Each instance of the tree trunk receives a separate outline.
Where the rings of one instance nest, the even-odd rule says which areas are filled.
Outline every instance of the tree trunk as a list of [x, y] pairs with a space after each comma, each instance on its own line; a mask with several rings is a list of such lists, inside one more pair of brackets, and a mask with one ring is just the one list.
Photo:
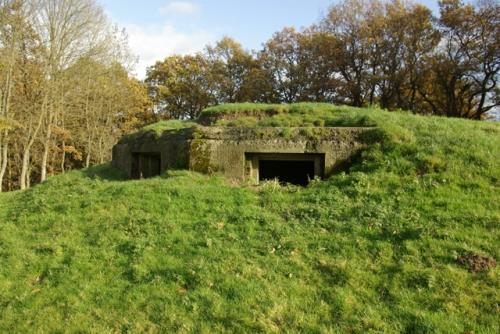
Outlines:
[[4, 191], [3, 190], [3, 181], [6, 171], [7, 167], [8, 155], [8, 144], [6, 139], [4, 136], [3, 140], [1, 137], [0, 144], [0, 192]]
[[[0, 91], [0, 116], [7, 117], [9, 116], [11, 98], [13, 85], [12, 78], [14, 64], [14, 47], [11, 52], [10, 65], [5, 80], [5, 92]], [[3, 133], [0, 133], [0, 192], [4, 191], [3, 190], [3, 181], [5, 174], [7, 166], [8, 148], [8, 130], [4, 130]]]
[[49, 119], [49, 125], [47, 128], [47, 132], [45, 137], [44, 148], [42, 156], [41, 169], [41, 182], [43, 182], [46, 180], [47, 172], [47, 167], [48, 155], [50, 146], [51, 138], [51, 122]]
[[490, 76], [486, 76], [482, 83], [481, 88], [481, 95], [480, 100], [476, 109], [475, 116], [474, 114], [475, 119], [480, 120], [481, 120], [482, 116], [484, 112], [484, 104], [485, 106], [488, 90], [486, 87]]
[[31, 186], [31, 179], [32, 167], [29, 163], [28, 165], [28, 168], [26, 178], [26, 186], [28, 190]]
[[22, 162], [22, 166], [20, 180], [20, 189], [23, 190], [27, 189], [28, 184], [27, 179], [29, 166], [30, 156], [30, 150], [28, 149], [23, 152]]
[[65, 158], [66, 154], [65, 149], [65, 141], [63, 141], [62, 146], [62, 150], [61, 167], [60, 165], [61, 169], [61, 173], [65, 174]]
[[99, 163], [102, 164], [102, 139], [100, 138], [99, 137], [98, 146]]
[[91, 159], [91, 152], [93, 135], [92, 131], [90, 131], [88, 136], [87, 143], [87, 153], [85, 163], [85, 168], [89, 168], [90, 167]]
[[86, 158], [85, 164], [85, 168], [89, 168], [90, 166], [91, 155], [90, 152], [88, 152]]
[[23, 150], [22, 165], [20, 180], [20, 187], [22, 191], [28, 186], [27, 179], [30, 157], [30, 151], [41, 128], [43, 124], [44, 117], [47, 109], [48, 96], [47, 92], [44, 97], [40, 114], [38, 117], [37, 125], [32, 133], [27, 133], [26, 136], [28, 139], [25, 145]]

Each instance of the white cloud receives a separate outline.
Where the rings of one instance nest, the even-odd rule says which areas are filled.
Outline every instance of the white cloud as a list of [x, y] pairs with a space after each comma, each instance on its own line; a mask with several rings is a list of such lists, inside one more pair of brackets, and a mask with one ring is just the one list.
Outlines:
[[170, 2], [160, 9], [161, 13], [166, 15], [185, 14], [194, 14], [199, 13], [200, 9], [198, 5], [193, 3], [189, 1], [174, 1]]
[[176, 54], [184, 55], [191, 54], [202, 51], [205, 46], [214, 42], [217, 38], [219, 34], [215, 31], [208, 30], [198, 27], [194, 20], [190, 20], [190, 25], [186, 26], [183, 22], [178, 22], [176, 15], [196, 15], [201, 14], [201, 8], [195, 3], [188, 0], [174, 0], [169, 2], [159, 10], [163, 16], [163, 22], [157, 22], [148, 24], [114, 21], [120, 26], [124, 28], [127, 32], [129, 45], [133, 55], [138, 56], [138, 61], [135, 67], [135, 74], [137, 78], [144, 79], [146, 75], [146, 71], [147, 67], [152, 66], [157, 62], [171, 55]]
[[162, 60], [166, 57], [173, 54], [192, 54], [202, 50], [208, 44], [213, 42], [216, 38], [212, 33], [201, 30], [197, 30], [186, 32], [182, 32], [178, 30], [171, 24], [167, 22], [164, 24], [145, 27], [137, 25], [126, 25], [125, 27], [129, 36], [129, 44], [133, 53], [139, 57], [139, 60], [136, 69], [137, 78], [145, 79], [146, 68], [155, 64], [156, 61]]

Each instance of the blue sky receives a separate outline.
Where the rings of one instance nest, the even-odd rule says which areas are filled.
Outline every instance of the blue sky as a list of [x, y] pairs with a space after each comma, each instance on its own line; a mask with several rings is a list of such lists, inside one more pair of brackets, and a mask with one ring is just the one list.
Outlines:
[[[226, 35], [233, 37], [241, 43], [248, 49], [257, 49], [276, 32], [287, 26], [293, 26], [300, 29], [317, 21], [335, 0], [150, 0], [99, 0], [106, 12], [115, 23], [127, 30], [132, 51], [139, 57], [136, 73], [140, 78], [144, 76], [146, 66], [149, 66], [169, 55], [177, 53], [184, 54], [192, 53], [202, 50], [206, 44], [212, 43]], [[434, 10], [437, 6], [437, 0], [424, 0], [419, 2], [425, 4]]]

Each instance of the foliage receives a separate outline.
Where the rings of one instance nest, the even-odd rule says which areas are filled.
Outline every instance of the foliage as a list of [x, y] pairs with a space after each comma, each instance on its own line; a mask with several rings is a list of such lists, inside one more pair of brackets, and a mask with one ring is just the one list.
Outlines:
[[[66, 145], [74, 144], [85, 156], [85, 166], [110, 160], [110, 153], [115, 142], [124, 135], [134, 131], [153, 120], [153, 116], [150, 110], [150, 103], [145, 86], [137, 80], [130, 78], [126, 70], [119, 64], [115, 63], [109, 66], [103, 65], [89, 59], [81, 59], [65, 71], [65, 81], [68, 85], [65, 94], [64, 127], [71, 136], [64, 141], [58, 138], [60, 143]], [[71, 166], [69, 160], [66, 165]]]
[[[196, 118], [203, 108], [219, 104], [242, 102], [269, 103], [326, 102], [362, 107], [377, 105], [390, 110], [408, 110], [416, 113], [478, 119], [486, 118], [487, 113], [500, 107], [500, 91], [498, 87], [500, 72], [500, 5], [494, 0], [479, 1], [475, 4], [466, 4], [459, 0], [439, 1], [440, 17], [435, 20], [431, 10], [423, 5], [399, 0], [384, 1], [344, 0], [333, 4], [318, 23], [301, 31], [287, 27], [276, 33], [255, 52], [248, 52], [237, 42], [227, 37], [193, 57], [171, 56], [151, 67], [147, 81], [159, 112], [167, 117]], [[176, 110], [184, 104], [184, 109]]]
[[[209, 68], [206, 74], [209, 80], [214, 97], [214, 100], [218, 103], [232, 103], [240, 101], [254, 101], [259, 99], [258, 93], [255, 86], [260, 84], [259, 80], [260, 68], [257, 60], [253, 58], [251, 54], [243, 49], [241, 45], [229, 37], [224, 37], [213, 47], [208, 45], [205, 54]], [[260, 87], [259, 91], [264, 88]]]
[[47, 182], [24, 192], [0, 193], [0, 332], [207, 332], [460, 333], [495, 333], [499, 332], [498, 313], [499, 268], [492, 266], [475, 274], [460, 262], [462, 254], [475, 254], [481, 258], [499, 259], [500, 183], [500, 125], [491, 123], [346, 108], [340, 114], [348, 121], [360, 113], [380, 129], [381, 142], [370, 147], [348, 171], [304, 188], [268, 183], [261, 187], [237, 187], [220, 178], [185, 172], [173, 172], [154, 179], [124, 182], [117, 171], [106, 165], [50, 178]]
[[8, 130], [9, 131], [17, 128], [21, 128], [22, 126], [22, 125], [14, 120], [5, 118], [4, 117], [0, 117], [0, 131], [4, 131]]
[[130, 55], [125, 36], [110, 24], [101, 7], [93, 0], [2, 0], [0, 4], [0, 191], [29, 188], [32, 183], [44, 181], [48, 175], [62, 173], [70, 169], [85, 167], [109, 160], [112, 147], [120, 137], [152, 122], [154, 117], [146, 87], [143, 83], [129, 76]]
[[214, 102], [210, 93], [210, 89], [207, 74], [208, 62], [200, 56], [173, 56], [166, 58], [163, 62], [158, 62], [153, 66], [148, 69], [146, 83], [149, 88], [149, 94], [156, 107], [156, 113], [168, 119], [173, 118], [181, 119], [190, 118], [196, 118], [204, 107]]
[[480, 119], [486, 112], [499, 106], [499, 97], [500, 89], [497, 83], [500, 75], [500, 4], [497, 0], [479, 2], [478, 6], [463, 3], [458, 0], [442, 0], [440, 4], [440, 22], [439, 29], [442, 36], [443, 44], [441, 52], [427, 62], [427, 72], [434, 85], [423, 85], [421, 89], [422, 96], [432, 109], [433, 114]]

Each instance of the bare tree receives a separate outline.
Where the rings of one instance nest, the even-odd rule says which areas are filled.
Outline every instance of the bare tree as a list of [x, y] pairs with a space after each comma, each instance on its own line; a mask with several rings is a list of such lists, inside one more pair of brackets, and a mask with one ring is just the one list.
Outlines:
[[25, 1], [21, 0], [2, 0], [0, 4], [0, 37], [0, 110], [0, 125], [0, 192], [2, 191], [3, 181], [7, 168], [9, 150], [12, 130], [19, 125], [12, 113], [12, 97], [15, 86], [16, 76], [19, 71], [19, 66], [22, 53], [27, 50], [28, 38], [32, 37], [27, 22], [27, 18], [29, 11], [29, 7]]
[[62, 71], [82, 57], [101, 59], [109, 55], [110, 36], [110, 27], [102, 10], [94, 0], [37, 0], [37, 14], [32, 18], [35, 29], [41, 38], [44, 49], [44, 57], [45, 73], [48, 83], [46, 93], [48, 102], [44, 107], [44, 135], [40, 178], [42, 182], [46, 179], [48, 156], [52, 141], [52, 129], [56, 122], [58, 112], [64, 112], [64, 107], [56, 105], [61, 101], [60, 96], [64, 91], [64, 83], [61, 76]]

